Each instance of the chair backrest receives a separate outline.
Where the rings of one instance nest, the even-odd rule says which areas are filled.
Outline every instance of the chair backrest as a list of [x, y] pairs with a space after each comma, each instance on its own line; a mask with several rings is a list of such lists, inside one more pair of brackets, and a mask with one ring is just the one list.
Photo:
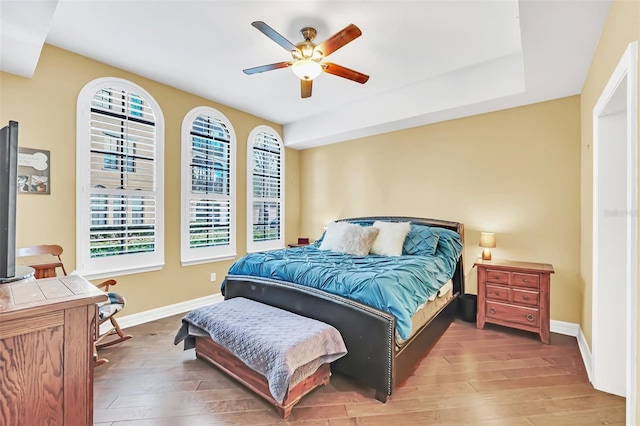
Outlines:
[[48, 278], [57, 276], [56, 268], [61, 268], [63, 275], [67, 275], [64, 265], [60, 256], [63, 251], [62, 247], [58, 245], [39, 245], [30, 247], [20, 248], [16, 250], [16, 257], [21, 258], [25, 265], [32, 267], [35, 271], [34, 275], [36, 279], [44, 278]]
[[57, 256], [60, 260], [60, 256], [64, 250], [61, 246], [57, 245], [38, 245], [29, 247], [19, 248], [16, 251], [16, 256], [19, 257], [36, 256], [46, 254]]

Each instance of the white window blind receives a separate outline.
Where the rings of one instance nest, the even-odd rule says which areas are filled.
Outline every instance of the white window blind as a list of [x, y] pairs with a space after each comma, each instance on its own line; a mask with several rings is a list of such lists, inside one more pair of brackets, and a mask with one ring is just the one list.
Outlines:
[[248, 223], [250, 227], [248, 235], [248, 251], [255, 251], [275, 249], [284, 247], [284, 230], [283, 226], [284, 208], [284, 150], [278, 134], [271, 128], [264, 126], [260, 126], [251, 133], [249, 140], [248, 158], [249, 162], [248, 167], [250, 174], [248, 181], [248, 200], [249, 212]]
[[96, 274], [111, 275], [157, 269], [163, 264], [163, 228], [162, 211], [163, 207], [162, 180], [162, 125], [158, 123], [159, 107], [143, 90], [124, 81], [100, 79], [86, 85], [79, 97], [78, 116], [77, 160], [78, 164], [78, 268], [87, 275]]
[[183, 123], [182, 150], [182, 209], [181, 261], [183, 265], [233, 258], [235, 255], [235, 135], [229, 122], [220, 112], [208, 107], [199, 107], [187, 114]]

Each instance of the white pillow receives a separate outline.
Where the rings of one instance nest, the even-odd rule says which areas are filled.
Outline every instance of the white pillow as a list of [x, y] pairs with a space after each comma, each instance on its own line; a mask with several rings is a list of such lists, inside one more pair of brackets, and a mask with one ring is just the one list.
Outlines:
[[333, 250], [339, 243], [347, 229], [350, 224], [347, 222], [330, 222], [327, 226], [322, 242], [319, 248], [322, 250]]
[[410, 222], [395, 222], [375, 221], [372, 227], [379, 229], [379, 232], [375, 240], [371, 249], [371, 253], [389, 256], [398, 256], [402, 255], [402, 251], [405, 239], [410, 230]]
[[322, 242], [319, 248], [321, 250], [329, 250], [356, 255], [364, 256], [369, 254], [372, 245], [379, 231], [377, 228], [369, 227], [364, 227], [359, 225], [346, 222], [333, 222], [328, 225]]

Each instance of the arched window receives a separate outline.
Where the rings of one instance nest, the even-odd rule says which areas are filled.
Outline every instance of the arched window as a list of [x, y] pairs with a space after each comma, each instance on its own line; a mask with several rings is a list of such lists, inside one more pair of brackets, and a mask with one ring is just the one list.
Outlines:
[[163, 116], [158, 104], [144, 89], [128, 81], [116, 78], [101, 78], [88, 83], [79, 93], [77, 107], [77, 144], [76, 151], [77, 189], [76, 193], [77, 223], [77, 269], [84, 275], [91, 278], [128, 274], [160, 269], [164, 263], [164, 174], [163, 151], [164, 139]]
[[235, 166], [236, 139], [234, 130], [227, 118], [221, 112], [209, 107], [196, 107], [185, 116], [182, 128], [181, 238], [181, 263], [187, 265], [234, 258], [236, 254], [235, 220], [236, 200]]
[[279, 249], [284, 247], [284, 147], [280, 137], [276, 131], [267, 126], [257, 126], [250, 134], [248, 139], [247, 158], [248, 177], [247, 182], [247, 248], [247, 252]]

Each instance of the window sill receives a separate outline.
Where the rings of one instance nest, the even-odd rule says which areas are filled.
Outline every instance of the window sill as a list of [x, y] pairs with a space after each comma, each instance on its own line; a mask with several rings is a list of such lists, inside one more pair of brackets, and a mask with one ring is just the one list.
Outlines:
[[208, 263], [218, 262], [231, 260], [235, 260], [237, 255], [233, 254], [234, 255], [228, 255], [217, 257], [206, 258], [189, 260], [181, 260], [181, 266], [189, 266]]
[[283, 245], [284, 246], [270, 247], [263, 248], [249, 249], [248, 248], [247, 253], [253, 253], [266, 252], [280, 250], [287, 248]]
[[116, 270], [104, 272], [94, 272], [96, 273], [78, 271], [78, 273], [88, 280], [93, 280], [107, 278], [112, 278], [118, 276], [130, 275], [140, 273], [150, 272], [160, 270], [162, 269], [164, 264], [159, 264], [161, 265], [156, 265], [145, 267], [128, 269], [124, 270]]

